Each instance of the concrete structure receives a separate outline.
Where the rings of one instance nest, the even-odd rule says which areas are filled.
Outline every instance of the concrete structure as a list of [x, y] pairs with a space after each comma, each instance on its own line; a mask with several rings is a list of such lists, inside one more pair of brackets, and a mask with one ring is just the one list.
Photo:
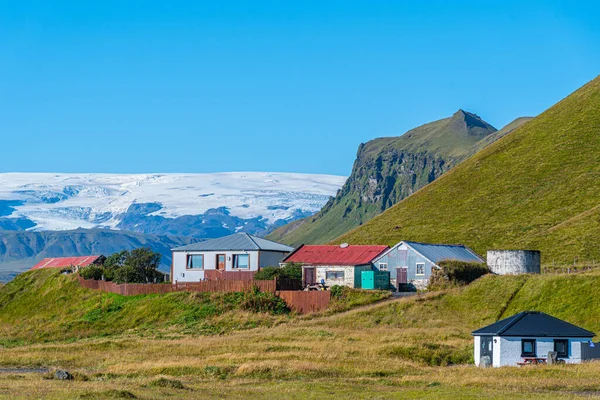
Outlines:
[[467, 262], [484, 263], [483, 259], [473, 251], [464, 245], [431, 244], [407, 241], [402, 241], [375, 259], [373, 261], [374, 268], [380, 271], [389, 271], [390, 275], [391, 283], [396, 286], [407, 285], [412, 285], [419, 289], [424, 289], [427, 287], [433, 268], [439, 268], [438, 263], [445, 260], [455, 260]]
[[361, 271], [372, 271], [372, 260], [389, 248], [383, 245], [350, 245], [344, 244], [339, 246], [333, 245], [302, 245], [282, 261], [282, 264], [294, 263], [303, 264], [303, 285], [311, 285], [322, 283], [329, 287], [336, 285], [361, 288]]
[[497, 322], [473, 332], [474, 340], [474, 359], [477, 366], [482, 365], [489, 360], [493, 367], [510, 366], [517, 366], [519, 362], [523, 362], [524, 357], [533, 357], [546, 358], [549, 352], [558, 352], [558, 359], [568, 363], [579, 363], [587, 359], [595, 358], [596, 351], [589, 351], [594, 333], [581, 328], [541, 312], [526, 311]]
[[487, 264], [491, 272], [500, 275], [529, 274], [539, 274], [541, 267], [541, 256], [540, 251], [536, 250], [489, 250], [487, 253]]
[[269, 266], [278, 266], [280, 262], [294, 248], [245, 233], [239, 233], [216, 239], [209, 240], [173, 249], [173, 263], [171, 269], [171, 276], [172, 282], [198, 282], [208, 278], [206, 271], [257, 271], [261, 268]]

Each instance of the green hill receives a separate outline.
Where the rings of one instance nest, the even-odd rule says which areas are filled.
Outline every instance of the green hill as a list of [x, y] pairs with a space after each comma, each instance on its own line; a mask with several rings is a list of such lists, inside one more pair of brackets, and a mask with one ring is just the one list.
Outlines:
[[587, 261], [600, 260], [600, 187], [599, 183], [600, 171], [600, 77], [596, 79], [507, 136], [487, 147], [437, 180], [359, 228], [335, 240], [335, 242], [393, 244], [403, 240], [467, 244], [482, 255], [490, 248], [540, 248], [544, 262], [573, 262], [574, 258]]
[[318, 214], [299, 221], [295, 221], [278, 229], [269, 235], [270, 239], [296, 245], [303, 243], [320, 243], [328, 241], [362, 224], [434, 180], [482, 147], [481, 142], [489, 143], [506, 133], [506, 129], [499, 131], [474, 114], [460, 110], [450, 117], [429, 123], [411, 130], [398, 137], [379, 138], [360, 145], [351, 175], [337, 195], [328, 202]]

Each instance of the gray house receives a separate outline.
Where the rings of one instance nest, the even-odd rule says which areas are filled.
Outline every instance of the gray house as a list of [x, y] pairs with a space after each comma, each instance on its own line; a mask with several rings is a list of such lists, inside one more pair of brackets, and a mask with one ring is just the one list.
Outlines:
[[473, 251], [464, 245], [431, 244], [408, 241], [402, 241], [373, 260], [373, 265], [375, 269], [382, 271], [389, 271], [390, 275], [391, 283], [396, 286], [403, 284], [411, 284], [420, 289], [426, 289], [433, 268], [439, 268], [438, 263], [444, 260], [455, 260], [469, 262], [484, 263], [485, 261]]

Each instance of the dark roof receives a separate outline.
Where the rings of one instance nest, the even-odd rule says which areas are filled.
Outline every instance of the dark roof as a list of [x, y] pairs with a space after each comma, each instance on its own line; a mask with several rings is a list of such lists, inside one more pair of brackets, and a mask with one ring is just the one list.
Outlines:
[[332, 245], [302, 245], [282, 261], [284, 263], [300, 263], [314, 265], [339, 265], [347, 266], [364, 265], [369, 264], [384, 251], [388, 249], [388, 246], [382, 245], [348, 245], [344, 246]]
[[294, 249], [293, 248], [282, 244], [244, 233], [240, 233], [218, 238], [204, 241], [172, 249], [172, 251], [250, 251], [257, 250], [283, 252], [285, 253], [290, 252]]
[[525, 311], [494, 323], [478, 330], [472, 332], [472, 336], [508, 336], [531, 337], [594, 337], [594, 333], [549, 315], [542, 312], [530, 311]]
[[467, 262], [484, 263], [483, 259], [468, 247], [463, 245], [433, 244], [408, 241], [404, 241], [404, 243], [411, 247], [420, 254], [436, 264], [444, 260], [455, 260]]

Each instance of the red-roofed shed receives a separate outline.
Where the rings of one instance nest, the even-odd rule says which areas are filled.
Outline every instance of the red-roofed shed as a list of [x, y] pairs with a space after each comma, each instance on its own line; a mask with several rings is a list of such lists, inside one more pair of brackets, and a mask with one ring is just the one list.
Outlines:
[[93, 264], [100, 264], [107, 258], [102, 255], [94, 255], [90, 256], [68, 257], [46, 258], [44, 259], [30, 269], [31, 270], [43, 269], [52, 268], [78, 268], [87, 266]]
[[303, 264], [303, 280], [305, 285], [310, 285], [321, 282], [328, 286], [339, 285], [361, 288], [361, 272], [372, 270], [372, 262], [390, 247], [383, 245], [302, 245], [283, 260], [282, 264], [289, 264], [294, 263]]

